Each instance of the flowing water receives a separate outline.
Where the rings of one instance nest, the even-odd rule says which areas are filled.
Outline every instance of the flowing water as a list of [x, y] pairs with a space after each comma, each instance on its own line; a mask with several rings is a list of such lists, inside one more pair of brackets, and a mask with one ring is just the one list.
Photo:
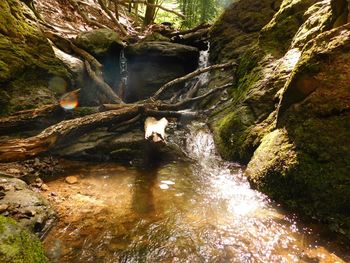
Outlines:
[[79, 179], [77, 184], [67, 184], [63, 178], [48, 183], [50, 190], [49, 194], [60, 216], [60, 220], [44, 241], [45, 249], [52, 262], [282, 262], [350, 262], [350, 250], [335, 241], [331, 242], [320, 236], [319, 232], [298, 223], [294, 216], [285, 214], [277, 205], [270, 201], [262, 194], [251, 189], [247, 181], [243, 176], [243, 167], [222, 161], [216, 153], [212, 136], [204, 125], [198, 123], [192, 125], [178, 136], [177, 142], [191, 160], [177, 160], [148, 170], [144, 170], [112, 164], [84, 165], [77, 169], [72, 169], [65, 175], [74, 175]]

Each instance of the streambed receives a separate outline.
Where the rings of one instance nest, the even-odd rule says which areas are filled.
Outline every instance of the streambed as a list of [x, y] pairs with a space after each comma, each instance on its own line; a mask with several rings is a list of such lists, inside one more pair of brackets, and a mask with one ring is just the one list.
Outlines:
[[74, 176], [78, 178], [78, 183], [68, 184], [63, 178], [49, 182], [49, 197], [60, 216], [58, 224], [53, 228], [44, 241], [46, 251], [51, 261], [56, 262], [350, 262], [350, 250], [339, 241], [325, 237], [317, 226], [310, 227], [302, 224], [292, 215], [286, 213], [276, 204], [260, 193], [251, 189], [243, 174], [243, 166], [222, 161], [216, 153], [212, 136], [205, 125], [197, 123], [175, 138], [180, 138], [177, 142], [189, 158], [188, 160], [177, 160], [145, 170], [110, 163], [100, 164], [81, 164], [65, 173], [64, 176]]

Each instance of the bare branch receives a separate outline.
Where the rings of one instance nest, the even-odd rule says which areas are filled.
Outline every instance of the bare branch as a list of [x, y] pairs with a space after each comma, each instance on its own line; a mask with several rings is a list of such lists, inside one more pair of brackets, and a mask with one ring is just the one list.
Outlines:
[[164, 92], [173, 86], [177, 84], [182, 83], [194, 77], [206, 72], [214, 70], [229, 68], [230, 67], [235, 66], [238, 64], [235, 62], [228, 62], [228, 63], [212, 65], [204, 68], [198, 69], [182, 77], [173, 80], [163, 85], [150, 99], [154, 101], [158, 99]]

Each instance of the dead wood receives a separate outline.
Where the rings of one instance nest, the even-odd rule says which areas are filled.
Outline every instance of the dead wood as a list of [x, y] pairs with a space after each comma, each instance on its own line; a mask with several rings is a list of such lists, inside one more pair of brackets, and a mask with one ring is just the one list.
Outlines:
[[209, 71], [222, 69], [229, 68], [237, 65], [237, 63], [235, 62], [226, 62], [228, 63], [221, 64], [217, 64], [209, 66], [204, 68], [198, 69], [186, 75], [179, 78], [173, 80], [165, 84], [161, 87], [159, 89], [150, 99], [152, 100], [150, 101], [155, 101], [159, 99], [164, 93], [166, 91], [170, 88], [177, 84], [180, 84], [201, 74]]
[[192, 98], [187, 98], [177, 103], [173, 104], [161, 103], [157, 104], [157, 108], [160, 110], [179, 110], [183, 109], [187, 107], [195, 102], [202, 100], [210, 96], [215, 93], [223, 90], [233, 85], [234, 84], [230, 83], [213, 89], [202, 95]]
[[209, 24], [203, 23], [191, 29], [182, 31], [178, 31], [172, 32], [166, 35], [169, 37], [172, 37], [177, 36], [189, 34], [200, 30], [203, 29], [208, 29], [212, 26]]
[[64, 110], [57, 104], [55, 105], [47, 105], [40, 108], [35, 109], [31, 110], [20, 111], [8, 117], [2, 118], [0, 120], [0, 134], [10, 134], [16, 132], [22, 131], [25, 129], [26, 131], [31, 130], [44, 128], [56, 123], [64, 118]]
[[117, 19], [113, 14], [106, 6], [103, 0], [98, 0], [98, 2], [102, 9], [105, 11], [112, 21], [117, 27], [121, 32], [123, 36], [127, 36], [128, 34], [125, 28], [121, 25]]
[[87, 60], [84, 61], [86, 68], [87, 72], [90, 77], [94, 82], [100, 91], [106, 96], [106, 100], [107, 100], [113, 103], [123, 103], [123, 102], [119, 96], [115, 94], [111, 87], [105, 82], [102, 76], [95, 73], [92, 69], [90, 65]]
[[86, 133], [101, 127], [105, 127], [134, 118], [136, 116], [140, 113], [140, 107], [136, 106], [132, 106], [120, 110], [103, 112], [92, 114], [84, 117], [63, 121], [46, 129], [36, 136], [24, 139], [14, 139], [0, 142], [0, 162], [5, 162], [16, 161], [26, 159], [65, 145], [70, 143], [80, 136]]
[[101, 63], [94, 57], [86, 51], [76, 46], [73, 42], [58, 35], [49, 31], [44, 31], [45, 35], [60, 49], [70, 54], [77, 55], [85, 60], [84, 62], [88, 74], [91, 79], [96, 85], [99, 92], [100, 101], [104, 102], [104, 103], [108, 102], [115, 103], [123, 103], [123, 101], [104, 80], [103, 73], [102, 71], [103, 67]]
[[85, 13], [80, 7], [78, 3], [74, 0], [68, 0], [73, 7], [77, 12], [83, 19], [86, 23], [92, 26], [95, 26], [101, 28], [108, 28], [107, 26], [102, 24], [97, 21], [95, 21], [89, 18]]

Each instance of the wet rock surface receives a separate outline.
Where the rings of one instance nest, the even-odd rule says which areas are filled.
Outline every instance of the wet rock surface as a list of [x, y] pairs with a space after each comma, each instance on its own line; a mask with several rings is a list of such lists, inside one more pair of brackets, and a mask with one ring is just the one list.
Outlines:
[[128, 61], [128, 76], [129, 80], [128, 84], [128, 88], [125, 95], [126, 97], [126, 101], [134, 101], [147, 98], [152, 95], [158, 90], [160, 86], [174, 79], [184, 75], [196, 69], [198, 65], [199, 53], [198, 49], [190, 46], [161, 41], [153, 41], [151, 42], [142, 42], [126, 49], [126, 54]]
[[[249, 1], [238, 1], [222, 16], [221, 21], [216, 24], [212, 33], [212, 43], [220, 44], [212, 48], [213, 53], [211, 57], [216, 63], [231, 58], [238, 58], [239, 65], [234, 73], [236, 77], [235, 87], [231, 91], [231, 100], [213, 115], [212, 124], [218, 149], [225, 158], [248, 163], [246, 174], [253, 186], [266, 193], [275, 199], [283, 201], [287, 207], [297, 210], [302, 214], [327, 223], [332, 230], [350, 237], [349, 212], [350, 195], [348, 177], [350, 167], [346, 157], [350, 155], [349, 128], [349, 80], [348, 75], [349, 25], [343, 25], [343, 11], [339, 11], [344, 3], [340, 1], [283, 1], [280, 9], [266, 25], [257, 30], [258, 40], [246, 38], [245, 44], [233, 38], [232, 42], [222, 43], [222, 36], [243, 30], [237, 16], [230, 20], [228, 15], [247, 7]], [[216, 76], [211, 82], [221, 82], [220, 78]], [[219, 28], [224, 29], [224, 34], [219, 35]], [[257, 8], [250, 2], [250, 8]], [[230, 23], [233, 28], [224, 27]], [[231, 53], [223, 52], [232, 49]]]
[[25, 182], [19, 179], [8, 177], [0, 174], [0, 214], [14, 219], [23, 227], [24, 227], [30, 231], [42, 235], [51, 228], [55, 219], [55, 214], [48, 202], [38, 193], [33, 191]]

